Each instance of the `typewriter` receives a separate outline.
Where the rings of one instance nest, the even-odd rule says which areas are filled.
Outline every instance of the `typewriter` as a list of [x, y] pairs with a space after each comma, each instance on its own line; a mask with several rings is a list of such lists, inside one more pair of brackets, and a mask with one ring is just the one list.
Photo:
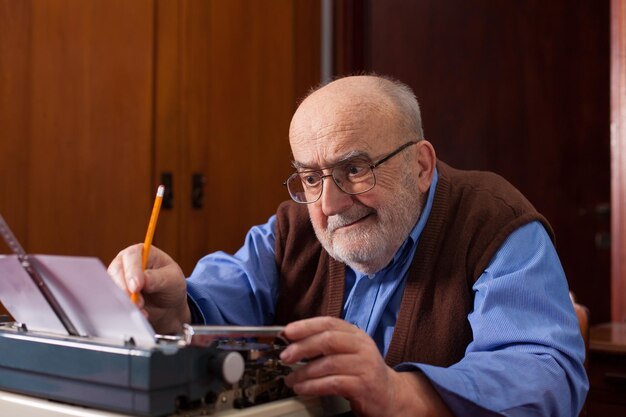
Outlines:
[[[26, 254], [0, 215], [0, 233], [15, 255], [0, 256], [0, 299], [14, 319], [0, 319], [0, 415], [14, 414], [45, 415], [29, 411], [9, 409], [11, 404], [2, 402], [5, 397], [33, 398], [58, 404], [112, 412], [116, 415], [148, 416], [245, 415], [317, 416], [334, 415], [350, 410], [345, 399], [297, 399], [283, 381], [292, 368], [280, 362], [279, 355], [288, 342], [282, 337], [282, 327], [208, 326], [186, 326], [181, 334], [172, 336], [158, 335], [126, 294], [115, 285], [98, 259], [92, 258]], [[292, 400], [293, 405], [271, 414], [266, 406]], [[260, 414], [249, 413], [256, 408], [266, 411]], [[54, 416], [66, 414], [58, 411]]]
[[[92, 338], [65, 336], [29, 331], [26, 325], [14, 322], [0, 323], [0, 390], [32, 396], [54, 401], [116, 412], [126, 415], [149, 416], [187, 416], [219, 414], [228, 410], [242, 410], [283, 399], [292, 397], [293, 393], [284, 383], [283, 377], [292, 369], [281, 363], [278, 357], [286, 342], [280, 337], [281, 327], [242, 327], [206, 326], [186, 327], [184, 335], [175, 337], [159, 337], [157, 345], [150, 348], [135, 346], [129, 341], [123, 345], [115, 345]], [[300, 408], [307, 411], [304, 415], [333, 415], [349, 410], [346, 402], [339, 399], [308, 400]]]

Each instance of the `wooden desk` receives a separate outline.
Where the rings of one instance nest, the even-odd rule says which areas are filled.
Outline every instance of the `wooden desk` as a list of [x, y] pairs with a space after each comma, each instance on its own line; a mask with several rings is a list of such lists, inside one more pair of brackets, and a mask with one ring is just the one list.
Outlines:
[[[342, 415], [350, 410], [348, 402], [344, 398], [334, 397], [317, 398], [311, 397], [298, 397], [279, 400], [256, 406], [242, 409], [229, 409], [209, 415], [213, 417], [314, 417]], [[0, 416], [36, 417], [134, 417], [130, 415], [87, 408], [8, 392], [0, 391]], [[202, 415], [206, 415], [182, 412], [169, 417], [180, 417]]]
[[626, 323], [609, 323], [591, 327], [590, 337], [588, 369], [590, 384], [590, 389], [586, 404], [589, 417], [599, 417], [626, 416]]

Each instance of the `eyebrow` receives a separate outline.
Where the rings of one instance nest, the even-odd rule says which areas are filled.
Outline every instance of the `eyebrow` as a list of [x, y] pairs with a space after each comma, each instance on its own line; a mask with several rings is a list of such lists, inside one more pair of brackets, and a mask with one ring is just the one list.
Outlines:
[[296, 170], [311, 171], [320, 171], [331, 168], [341, 163], [354, 158], [361, 157], [365, 157], [369, 159], [367, 152], [355, 150], [343, 155], [335, 160], [329, 165], [325, 167], [321, 168], [293, 160], [292, 165]]

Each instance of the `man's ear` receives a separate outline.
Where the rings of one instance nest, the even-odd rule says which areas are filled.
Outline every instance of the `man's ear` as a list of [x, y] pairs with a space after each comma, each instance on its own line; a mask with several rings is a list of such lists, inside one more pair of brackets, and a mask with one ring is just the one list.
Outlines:
[[434, 148], [431, 143], [426, 140], [421, 140], [415, 145], [419, 172], [418, 173], [418, 188], [421, 193], [425, 193], [428, 191], [432, 181], [436, 164], [436, 154]]

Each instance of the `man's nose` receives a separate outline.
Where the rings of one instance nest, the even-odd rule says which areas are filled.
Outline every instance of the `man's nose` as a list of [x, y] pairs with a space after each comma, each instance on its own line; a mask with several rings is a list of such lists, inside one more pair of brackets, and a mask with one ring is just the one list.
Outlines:
[[324, 179], [323, 191], [320, 198], [322, 211], [327, 217], [341, 213], [350, 208], [353, 203], [353, 196], [342, 191], [336, 184], [330, 176]]

